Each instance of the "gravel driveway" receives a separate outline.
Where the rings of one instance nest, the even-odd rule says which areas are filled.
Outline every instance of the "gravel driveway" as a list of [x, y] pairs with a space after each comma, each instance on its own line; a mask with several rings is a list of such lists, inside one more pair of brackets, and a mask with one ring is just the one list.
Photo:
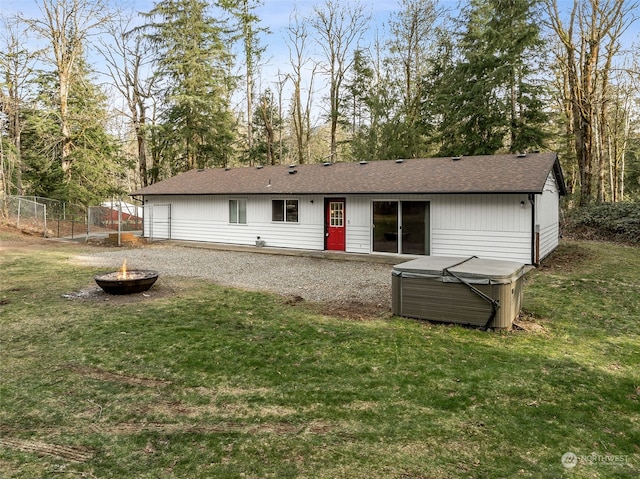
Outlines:
[[79, 258], [83, 263], [117, 270], [126, 257], [128, 269], [155, 269], [162, 275], [204, 278], [223, 285], [252, 290], [268, 291], [285, 296], [300, 297], [307, 301], [326, 302], [348, 306], [361, 304], [390, 309], [391, 295], [391, 265], [362, 261], [332, 259], [220, 250], [170, 245], [156, 245], [137, 248], [102, 250], [93, 254], [86, 254]]

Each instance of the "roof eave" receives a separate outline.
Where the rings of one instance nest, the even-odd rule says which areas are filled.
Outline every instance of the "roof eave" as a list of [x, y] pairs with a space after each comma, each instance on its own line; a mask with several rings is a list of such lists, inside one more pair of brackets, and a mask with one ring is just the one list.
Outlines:
[[489, 190], [467, 191], [442, 190], [430, 191], [368, 191], [356, 192], [352, 191], [348, 192], [344, 191], [305, 191], [295, 192], [275, 191], [259, 192], [255, 191], [233, 192], [184, 192], [178, 193], [174, 192], [130, 193], [129, 196], [208, 196], [267, 195], [306, 195], [323, 196], [376, 195], [406, 195], [410, 194], [433, 195], [458, 195], [481, 194], [497, 194], [501, 195], [510, 194], [542, 194], [543, 191], [539, 189], [527, 189], [525, 190]]

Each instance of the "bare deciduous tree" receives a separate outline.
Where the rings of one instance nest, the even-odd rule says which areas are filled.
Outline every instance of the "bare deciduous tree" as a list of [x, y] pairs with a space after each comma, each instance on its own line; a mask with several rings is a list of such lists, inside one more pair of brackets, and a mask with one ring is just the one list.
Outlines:
[[146, 127], [148, 116], [147, 111], [149, 107], [148, 102], [152, 95], [155, 76], [149, 71], [152, 60], [144, 56], [148, 48], [145, 37], [136, 29], [131, 29], [127, 22], [122, 21], [114, 24], [109, 30], [110, 40], [108, 44], [102, 40], [101, 53], [105, 59], [107, 68], [116, 88], [124, 98], [128, 111], [124, 114], [130, 121], [136, 140], [139, 179], [141, 186], [147, 186], [151, 179], [148, 173], [147, 144], [147, 134]]
[[313, 17], [308, 20], [319, 36], [319, 45], [324, 54], [324, 72], [329, 78], [329, 108], [330, 130], [330, 156], [332, 161], [337, 161], [337, 130], [340, 114], [339, 110], [340, 106], [341, 89], [346, 73], [351, 66], [354, 60], [353, 50], [358, 47], [358, 43], [361, 39], [370, 20], [370, 16], [359, 2], [341, 2], [337, 0], [326, 0], [323, 5], [315, 6], [313, 10]]
[[435, 29], [443, 11], [438, 9], [436, 0], [401, 0], [399, 12], [393, 15], [389, 25], [392, 36], [388, 46], [390, 51], [393, 64], [398, 66], [397, 74], [402, 77], [403, 91], [403, 98], [408, 122], [411, 123], [417, 120], [420, 100], [422, 96], [420, 89], [422, 84], [421, 80], [425, 73], [428, 64], [427, 60], [432, 49], [432, 45], [436, 40]]
[[[311, 132], [310, 120], [313, 84], [316, 70], [315, 66], [311, 67], [310, 72], [308, 66], [311, 61], [307, 55], [309, 32], [304, 22], [299, 19], [297, 11], [294, 11], [290, 19], [290, 24], [288, 28], [288, 41], [290, 62], [293, 72], [290, 78], [293, 84], [292, 119], [296, 148], [296, 161], [301, 164], [309, 161], [309, 154], [308, 149]], [[303, 101], [303, 84], [305, 78], [309, 78], [306, 100]]]
[[611, 93], [611, 76], [615, 58], [619, 52], [621, 37], [634, 20], [634, 12], [638, 2], [621, 0], [574, 0], [568, 19], [564, 20], [556, 0], [545, 0], [550, 26], [561, 44], [562, 48], [558, 57], [566, 84], [565, 112], [570, 121], [580, 180], [580, 204], [584, 205], [595, 199], [602, 201], [604, 197], [605, 146], [608, 142], [604, 137], [611, 131], [608, 126], [609, 118], [607, 112], [609, 97]]

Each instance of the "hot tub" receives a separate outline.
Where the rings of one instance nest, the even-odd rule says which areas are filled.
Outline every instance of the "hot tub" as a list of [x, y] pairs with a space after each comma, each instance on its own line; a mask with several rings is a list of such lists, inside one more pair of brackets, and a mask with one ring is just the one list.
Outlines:
[[477, 326], [485, 328], [509, 329], [520, 311], [523, 287], [523, 276], [532, 267], [516, 262], [481, 259], [476, 257], [465, 258], [459, 257], [440, 257], [430, 256], [412, 260], [394, 266], [392, 273], [392, 308], [393, 314], [406, 317]]

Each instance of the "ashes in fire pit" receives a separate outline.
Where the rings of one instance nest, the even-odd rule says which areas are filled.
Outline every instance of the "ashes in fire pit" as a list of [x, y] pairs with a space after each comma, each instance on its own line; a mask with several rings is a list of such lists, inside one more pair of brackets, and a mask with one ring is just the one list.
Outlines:
[[158, 272], [150, 270], [126, 270], [126, 259], [120, 271], [101, 274], [94, 277], [95, 281], [106, 293], [116, 295], [121, 295], [139, 293], [148, 290], [156, 281], [158, 277]]

